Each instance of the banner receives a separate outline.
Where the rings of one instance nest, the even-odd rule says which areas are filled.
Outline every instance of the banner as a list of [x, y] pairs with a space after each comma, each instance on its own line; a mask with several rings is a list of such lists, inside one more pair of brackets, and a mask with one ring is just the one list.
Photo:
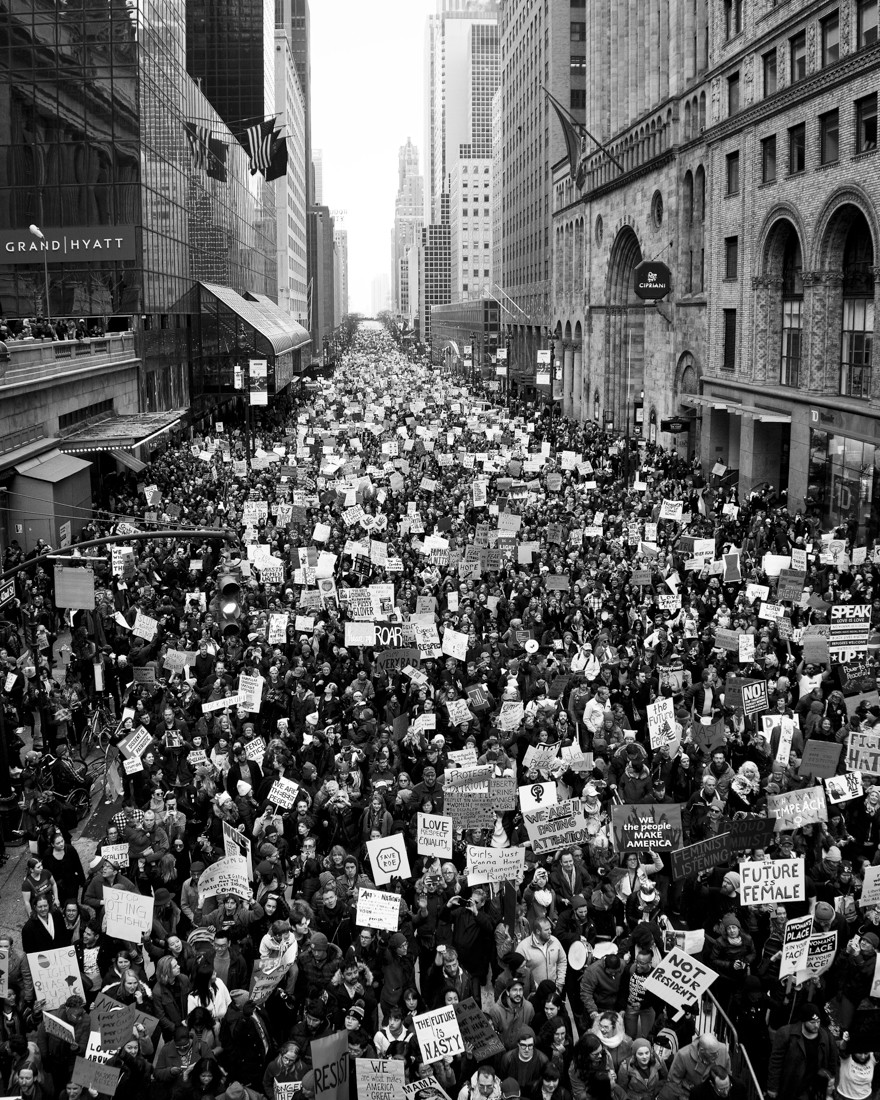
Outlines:
[[152, 933], [154, 902], [153, 897], [114, 888], [104, 885], [104, 912], [106, 919], [106, 932], [108, 937], [138, 944], [142, 943], [142, 933]]
[[807, 824], [827, 822], [827, 805], [824, 790], [819, 785], [799, 790], [767, 796], [767, 815], [775, 819], [775, 831], [782, 832], [800, 828]]
[[402, 1100], [405, 1077], [404, 1062], [398, 1059], [379, 1059], [357, 1058], [355, 1064], [356, 1091], [359, 1100]]
[[727, 827], [730, 839], [730, 845], [733, 852], [746, 851], [765, 848], [775, 842], [775, 825], [772, 819], [760, 817], [748, 817], [730, 821]]
[[74, 946], [27, 954], [28, 963], [33, 982], [36, 999], [44, 1001], [47, 1008], [54, 1009], [63, 1005], [68, 997], [75, 993], [85, 999], [85, 993]]
[[681, 808], [679, 804], [646, 804], [612, 806], [612, 844], [617, 853], [632, 849], [674, 849], [680, 847], [683, 837], [681, 817]]
[[310, 1051], [315, 1080], [315, 1100], [349, 1100], [350, 1083], [349, 1078], [348, 1032], [343, 1030], [321, 1038], [311, 1039]]
[[246, 899], [251, 896], [247, 870], [247, 861], [239, 856], [226, 856], [207, 867], [200, 877], [198, 885], [199, 893], [205, 897], [229, 894]]
[[373, 878], [376, 885], [386, 885], [393, 877], [410, 878], [411, 872], [403, 836], [400, 833], [368, 841], [366, 846], [373, 872]]
[[805, 900], [805, 877], [803, 857], [756, 862], [752, 861], [740, 861], [739, 872], [741, 878], [740, 893], [740, 903], [744, 906], [751, 906], [771, 904], [781, 904]]
[[719, 975], [685, 952], [676, 947], [667, 954], [644, 981], [644, 989], [654, 994], [673, 1006], [680, 1013], [685, 1008], [698, 1002]]
[[502, 849], [468, 845], [467, 850], [467, 863], [465, 872], [469, 886], [478, 884], [503, 882], [508, 880], [517, 881], [521, 880], [524, 874], [525, 847], [513, 847]]
[[417, 813], [417, 854], [444, 858], [452, 858], [453, 830], [453, 823], [452, 818], [447, 816]]
[[423, 1060], [428, 1065], [450, 1056], [454, 1057], [464, 1053], [464, 1045], [454, 1006], [448, 1005], [420, 1015], [413, 1016], [412, 1022]]
[[839, 662], [851, 661], [860, 656], [864, 656], [867, 650], [871, 619], [871, 604], [836, 604], [831, 607], [830, 622], [830, 635], [828, 641], [828, 650], [830, 658]]
[[357, 927], [365, 927], [396, 932], [399, 926], [400, 898], [398, 894], [361, 887], [358, 891], [356, 921]]
[[809, 949], [809, 943], [813, 925], [813, 917], [809, 914], [803, 917], [788, 920], [785, 927], [779, 974], [780, 978], [795, 974], [805, 967]]
[[571, 799], [557, 804], [525, 813], [523, 817], [533, 851], [536, 855], [557, 850], [571, 845], [585, 843], [588, 838], [585, 815], [580, 799]]

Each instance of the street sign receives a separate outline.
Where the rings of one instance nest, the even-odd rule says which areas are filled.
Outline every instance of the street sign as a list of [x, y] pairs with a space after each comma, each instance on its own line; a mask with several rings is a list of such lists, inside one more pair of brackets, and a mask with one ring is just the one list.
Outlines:
[[3, 607], [15, 598], [15, 586], [14, 581], [11, 580], [0, 584], [0, 608]]

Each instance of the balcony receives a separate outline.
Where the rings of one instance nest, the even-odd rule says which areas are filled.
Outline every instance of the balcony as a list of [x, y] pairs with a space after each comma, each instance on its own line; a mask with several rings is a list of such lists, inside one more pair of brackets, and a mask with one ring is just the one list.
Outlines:
[[10, 341], [6, 345], [9, 355], [8, 360], [0, 359], [0, 391], [10, 388], [39, 386], [61, 380], [66, 376], [87, 373], [98, 373], [105, 369], [136, 363], [134, 332], [108, 334], [104, 337], [79, 341], [56, 341], [42, 340]]

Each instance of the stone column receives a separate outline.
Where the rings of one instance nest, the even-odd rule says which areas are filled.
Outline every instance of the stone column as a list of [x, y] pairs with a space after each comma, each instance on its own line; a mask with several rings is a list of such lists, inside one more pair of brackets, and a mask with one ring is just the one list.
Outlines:
[[761, 275], [753, 278], [752, 283], [754, 291], [754, 328], [752, 354], [749, 362], [742, 363], [740, 373], [744, 380], [749, 380], [759, 384], [764, 383], [777, 384], [779, 380], [778, 371], [780, 344], [778, 336], [774, 343], [773, 330], [779, 326], [774, 324], [774, 316], [780, 309], [782, 279]]
[[585, 384], [583, 365], [583, 349], [582, 344], [576, 342], [573, 346], [573, 365], [572, 414], [574, 418], [580, 421], [586, 419], [586, 407]]
[[563, 377], [562, 381], [563, 401], [563, 412], [568, 417], [573, 417], [573, 377], [574, 361], [572, 344], [568, 341], [563, 341]]
[[805, 311], [808, 315], [809, 349], [809, 388], [815, 392], [830, 395], [838, 395], [840, 387], [841, 334], [842, 328], [842, 295], [843, 273], [839, 271], [811, 272], [809, 280], [804, 277], [805, 295], [809, 284], [811, 292], [808, 307], [805, 297]]

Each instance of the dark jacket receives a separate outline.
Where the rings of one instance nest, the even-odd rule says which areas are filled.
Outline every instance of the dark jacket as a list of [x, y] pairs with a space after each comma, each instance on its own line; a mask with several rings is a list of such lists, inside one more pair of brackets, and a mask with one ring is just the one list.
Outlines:
[[839, 1064], [839, 1058], [837, 1046], [829, 1031], [821, 1026], [816, 1040], [804, 1039], [801, 1023], [780, 1027], [775, 1036], [770, 1059], [766, 1090], [778, 1093], [781, 1100], [796, 1100], [803, 1092], [817, 1083], [805, 1080], [806, 1068], [805, 1043], [814, 1042], [819, 1044], [817, 1077], [822, 1080], [821, 1091], [824, 1095], [827, 1080], [836, 1080]]
[[25, 954], [51, 950], [51, 949], [70, 946], [71, 942], [70, 933], [65, 926], [64, 920], [60, 911], [56, 909], [51, 913], [54, 924], [54, 938], [46, 927], [35, 914], [28, 919], [23, 926], [21, 935], [22, 949]]
[[153, 1006], [155, 1015], [159, 1018], [163, 1035], [167, 1041], [171, 1039], [174, 1027], [184, 1021], [187, 1015], [187, 1000], [191, 985], [190, 980], [185, 974], [181, 973], [171, 987], [157, 981], [153, 988]]

